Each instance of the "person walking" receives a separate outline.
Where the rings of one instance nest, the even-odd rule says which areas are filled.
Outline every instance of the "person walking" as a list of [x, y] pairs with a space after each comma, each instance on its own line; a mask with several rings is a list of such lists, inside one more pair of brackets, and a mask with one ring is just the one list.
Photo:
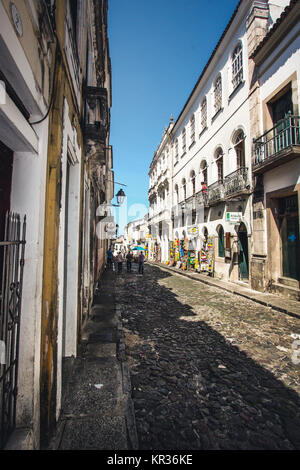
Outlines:
[[139, 274], [144, 274], [144, 264], [145, 256], [143, 252], [141, 252], [139, 256]]
[[117, 256], [118, 269], [118, 273], [121, 273], [122, 271], [123, 256], [121, 252], [119, 252]]
[[110, 247], [107, 252], [107, 265], [110, 269], [112, 267], [113, 255], [113, 253], [111, 247]]
[[132, 253], [129, 250], [126, 256], [127, 266], [127, 272], [131, 273], [133, 257]]

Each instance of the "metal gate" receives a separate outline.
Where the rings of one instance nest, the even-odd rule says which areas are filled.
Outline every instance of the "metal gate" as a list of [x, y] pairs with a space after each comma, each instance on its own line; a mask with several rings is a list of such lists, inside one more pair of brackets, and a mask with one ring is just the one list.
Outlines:
[[22, 288], [24, 259], [26, 228], [26, 216], [22, 222], [20, 216], [14, 213], [7, 213], [5, 218], [4, 241], [0, 241], [0, 449], [4, 447], [11, 433], [15, 429], [16, 417], [17, 383], [18, 369], [19, 341], [21, 310]]

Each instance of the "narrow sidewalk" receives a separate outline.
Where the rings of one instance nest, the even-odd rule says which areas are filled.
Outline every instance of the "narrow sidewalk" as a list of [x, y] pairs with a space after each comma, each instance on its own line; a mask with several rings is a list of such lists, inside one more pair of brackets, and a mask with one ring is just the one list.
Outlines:
[[300, 302], [298, 301], [278, 296], [274, 294], [262, 293], [240, 285], [230, 282], [226, 282], [209, 276], [204, 274], [183, 271], [177, 268], [167, 266], [162, 263], [147, 260], [147, 263], [165, 270], [173, 272], [206, 284], [226, 291], [238, 295], [245, 297], [263, 305], [295, 317], [300, 319]]
[[125, 343], [120, 312], [116, 304], [114, 285], [115, 274], [108, 269], [103, 274], [100, 280], [100, 288], [96, 294], [89, 318], [83, 332], [77, 358], [75, 359], [71, 377], [65, 386], [62, 410], [56, 433], [50, 445], [51, 450], [133, 450], [138, 448], [134, 411], [131, 396], [131, 386], [129, 370], [127, 366], [125, 352]]

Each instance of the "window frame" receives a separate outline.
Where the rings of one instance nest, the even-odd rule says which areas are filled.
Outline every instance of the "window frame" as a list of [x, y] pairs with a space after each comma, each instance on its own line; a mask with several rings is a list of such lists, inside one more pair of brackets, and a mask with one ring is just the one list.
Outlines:
[[207, 126], [207, 98], [206, 96], [202, 99], [200, 107], [201, 119], [201, 124], [202, 130], [206, 128]]
[[[208, 167], [207, 160], [205, 159], [203, 159], [200, 164], [201, 179], [200, 184], [203, 180], [207, 187], [208, 185]], [[205, 165], [202, 169], [202, 163], [205, 162]]]
[[219, 73], [216, 78], [214, 82], [214, 91], [213, 89], [214, 97], [214, 106], [215, 114], [219, 112], [222, 108], [222, 78], [221, 73]]
[[186, 185], [186, 181], [185, 177], [182, 181], [183, 195], [183, 199], [185, 202], [186, 198], [186, 188], [187, 190]]
[[231, 56], [231, 62], [232, 82], [233, 90], [235, 90], [243, 81], [243, 46], [241, 42], [239, 42], [234, 49]]
[[190, 134], [191, 144], [195, 142], [195, 114], [193, 114], [190, 119]]
[[[218, 176], [217, 181], [221, 183], [223, 183], [224, 179], [224, 158], [223, 160], [224, 153], [222, 148], [220, 147], [218, 147], [215, 153], [215, 161], [217, 166]], [[220, 178], [220, 174], [221, 172], [221, 176]]]
[[178, 137], [175, 141], [174, 145], [175, 147], [175, 163], [177, 163], [179, 158], [178, 145]]
[[182, 131], [182, 154], [183, 156], [186, 152], [186, 128], [184, 127]]

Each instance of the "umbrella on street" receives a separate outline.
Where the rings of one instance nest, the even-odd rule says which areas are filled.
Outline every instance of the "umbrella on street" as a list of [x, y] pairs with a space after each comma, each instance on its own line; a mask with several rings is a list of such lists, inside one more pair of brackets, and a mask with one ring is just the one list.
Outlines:
[[131, 248], [132, 252], [134, 250], [141, 251], [145, 251], [145, 248], [138, 246], [136, 247]]

